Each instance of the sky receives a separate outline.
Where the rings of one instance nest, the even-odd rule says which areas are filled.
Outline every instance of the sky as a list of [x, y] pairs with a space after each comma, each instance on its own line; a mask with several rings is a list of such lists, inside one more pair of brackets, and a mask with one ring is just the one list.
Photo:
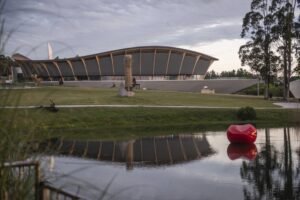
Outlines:
[[62, 58], [88, 55], [116, 49], [139, 46], [169, 46], [189, 49], [213, 56], [220, 59], [209, 68], [218, 72], [241, 68], [241, 64], [238, 55], [238, 48], [247, 41], [241, 38], [242, 19], [250, 9], [250, 0], [83, 0], [7, 0], [4, 13], [6, 34], [13, 29], [13, 33], [5, 48], [6, 56], [18, 52], [32, 59], [47, 59], [47, 42], [51, 43], [53, 50], [54, 57], [58, 56]]

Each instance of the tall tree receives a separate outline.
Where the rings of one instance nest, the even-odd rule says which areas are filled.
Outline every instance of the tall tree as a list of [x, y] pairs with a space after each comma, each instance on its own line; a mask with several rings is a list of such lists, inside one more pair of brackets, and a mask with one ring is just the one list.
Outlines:
[[[297, 64], [294, 70], [294, 73], [299, 76], [300, 76], [300, 15], [298, 18], [298, 22], [293, 23], [295, 24], [295, 28], [296, 38], [297, 42], [295, 46], [296, 52], [296, 54]], [[300, 8], [300, 0], [297, 1], [298, 5], [297, 7]]]
[[13, 62], [11, 58], [9, 57], [5, 57], [4, 55], [0, 55], [0, 76], [7, 76], [12, 73], [9, 71], [12, 69], [10, 68], [13, 64]]
[[288, 100], [289, 96], [290, 79], [292, 74], [292, 65], [293, 59], [296, 55], [297, 49], [297, 36], [295, 26], [295, 14], [296, 10], [299, 0], [273, 0], [271, 9], [273, 10], [274, 14], [274, 18], [276, 21], [275, 25], [273, 28], [273, 33], [279, 44], [278, 47], [278, 51], [281, 55], [281, 67], [283, 71], [284, 85], [283, 96], [285, 100]]
[[272, 33], [272, 29], [274, 25], [274, 14], [270, 8], [272, 4], [272, 0], [252, 0], [251, 6], [251, 10], [244, 16], [241, 37], [244, 38], [249, 38], [249, 40], [246, 44], [241, 46], [239, 52], [239, 56], [243, 65], [247, 65], [253, 70], [259, 73], [265, 82], [265, 99], [269, 98], [269, 91], [270, 77], [272, 73], [276, 73], [278, 68], [278, 64], [279, 58], [275, 53], [272, 47], [274, 40]]

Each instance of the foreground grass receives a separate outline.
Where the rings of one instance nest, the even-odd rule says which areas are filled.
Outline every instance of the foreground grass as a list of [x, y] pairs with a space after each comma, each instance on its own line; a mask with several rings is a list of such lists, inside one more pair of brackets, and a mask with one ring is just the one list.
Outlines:
[[23, 106], [33, 105], [31, 106], [49, 105], [49, 99], [51, 99], [58, 105], [94, 104], [113, 105], [117, 104], [126, 105], [176, 105], [199, 106], [208, 106], [231, 107], [239, 107], [250, 106], [258, 108], [263, 107], [273, 108], [274, 106], [271, 101], [266, 101], [259, 97], [250, 97], [234, 95], [205, 95], [194, 93], [175, 92], [155, 91], [150, 91], [136, 90], [136, 96], [128, 98], [124, 97], [118, 97], [118, 89], [108, 89], [68, 87], [41, 87], [43, 88], [28, 89], [0, 90], [0, 106], [14, 106], [18, 105]]
[[[245, 123], [237, 119], [235, 109], [188, 109], [152, 108], [67, 108], [61, 109], [56, 114], [43, 109], [1, 109], [0, 119], [1, 129], [9, 130], [9, 132], [19, 132], [20, 136], [24, 137], [29, 133], [34, 133], [35, 136], [44, 138], [47, 137], [61, 137], [83, 139], [91, 139], [118, 138], [155, 135], [163, 135], [183, 133], [192, 133], [200, 131], [215, 130], [225, 130], [231, 123]], [[257, 120], [250, 122], [259, 127], [271, 127], [294, 126], [300, 125], [300, 110], [271, 110], [257, 110]]]

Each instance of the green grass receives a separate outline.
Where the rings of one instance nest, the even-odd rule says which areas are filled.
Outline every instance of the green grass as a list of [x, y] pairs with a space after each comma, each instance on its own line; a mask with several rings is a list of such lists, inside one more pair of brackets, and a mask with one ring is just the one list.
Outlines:
[[233, 95], [203, 95], [195, 93], [151, 91], [136, 91], [136, 96], [132, 97], [119, 97], [117, 89], [76, 88], [68, 87], [42, 87], [44, 88], [30, 89], [0, 90], [0, 105], [4, 106], [25, 105], [49, 105], [49, 99], [52, 99], [57, 105], [78, 104], [97, 104], [112, 105], [116, 104], [131, 105], [173, 105], [206, 106], [228, 107], [225, 109], [200, 109], [166, 108], [146, 108], [142, 107], [130, 108], [61, 108], [56, 114], [40, 108], [32, 109], [0, 109], [0, 130], [8, 134], [14, 133], [20, 140], [25, 137], [31, 140], [32, 138], [59, 137], [92, 139], [93, 138], [122, 138], [155, 135], [163, 135], [183, 133], [194, 133], [200, 131], [226, 130], [227, 126], [233, 123], [245, 123], [238, 120], [236, 116], [237, 110], [229, 107], [239, 107], [250, 106], [257, 108], [265, 107], [270, 109], [265, 110], [257, 109], [257, 120], [250, 121], [260, 127], [296, 126], [300, 124], [300, 110], [288, 110], [276, 109], [272, 102], [264, 100], [262, 98]]
[[130, 105], [169, 105], [174, 106], [178, 105], [195, 106], [208, 106], [231, 107], [240, 107], [249, 106], [258, 108], [261, 107], [277, 107], [272, 104], [272, 101], [266, 101], [259, 97], [252, 97], [233, 95], [206, 95], [195, 93], [174, 92], [154, 91], [146, 91], [140, 90], [136, 91], [136, 95], [133, 97], [122, 97], [118, 96], [118, 89], [106, 89], [67, 87], [42, 87], [44, 88], [30, 89], [0, 90], [0, 105], [12, 106], [19, 105], [25, 105], [23, 106], [31, 105], [35, 106], [44, 105], [49, 105], [49, 99], [51, 99], [58, 105], [93, 104], [115, 105], [113, 104]]
[[[18, 132], [23, 138], [28, 133], [34, 133], [35, 137], [56, 137], [79, 138], [89, 139], [96, 138], [117, 138], [132, 137], [154, 135], [163, 135], [183, 133], [194, 133], [199, 131], [216, 130], [225, 130], [231, 123], [245, 123], [237, 119], [236, 114], [237, 110], [233, 109], [185, 109], [163, 108], [65, 108], [56, 113], [49, 112], [43, 109], [27, 109], [1, 110], [0, 122], [3, 126], [0, 128], [5, 129], [10, 128], [10, 132]], [[277, 110], [272, 109], [268, 110], [257, 110], [257, 120], [250, 122], [259, 127], [268, 127], [295, 126], [300, 124], [300, 110]]]

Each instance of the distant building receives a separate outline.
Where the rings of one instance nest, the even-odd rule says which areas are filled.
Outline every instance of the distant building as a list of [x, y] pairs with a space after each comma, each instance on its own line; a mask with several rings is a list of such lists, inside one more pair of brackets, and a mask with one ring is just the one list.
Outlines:
[[124, 78], [124, 55], [132, 55], [132, 75], [138, 83], [141, 88], [155, 90], [195, 92], [200, 92], [206, 86], [217, 93], [234, 93], [256, 84], [258, 80], [254, 79], [249, 79], [203, 80], [211, 64], [219, 59], [205, 54], [189, 50], [178, 48], [162, 46], [143, 46], [116, 50], [85, 56], [77, 56], [70, 58], [60, 59], [58, 58], [46, 60], [31, 60], [19, 54], [13, 55], [13, 58], [21, 69], [25, 80], [32, 81], [32, 74], [42, 80], [42, 84], [58, 84], [59, 79], [63, 81], [65, 86], [97, 87], [104, 88], [119, 87]]
[[148, 46], [144, 47], [138, 47], [122, 49], [86, 56], [77, 56], [72, 58], [49, 60], [31, 60], [19, 54], [13, 55], [13, 59], [19, 64], [22, 69], [24, 78], [26, 79], [30, 79], [31, 75], [36, 74], [45, 81], [50, 81], [62, 79], [65, 81], [96, 80], [122, 80], [124, 73], [123, 60], [125, 54], [131, 54], [133, 59], [132, 68], [133, 75], [139, 80], [159, 80], [198, 79], [203, 79], [210, 65], [218, 59], [198, 52], [173, 47], [153, 46]]

